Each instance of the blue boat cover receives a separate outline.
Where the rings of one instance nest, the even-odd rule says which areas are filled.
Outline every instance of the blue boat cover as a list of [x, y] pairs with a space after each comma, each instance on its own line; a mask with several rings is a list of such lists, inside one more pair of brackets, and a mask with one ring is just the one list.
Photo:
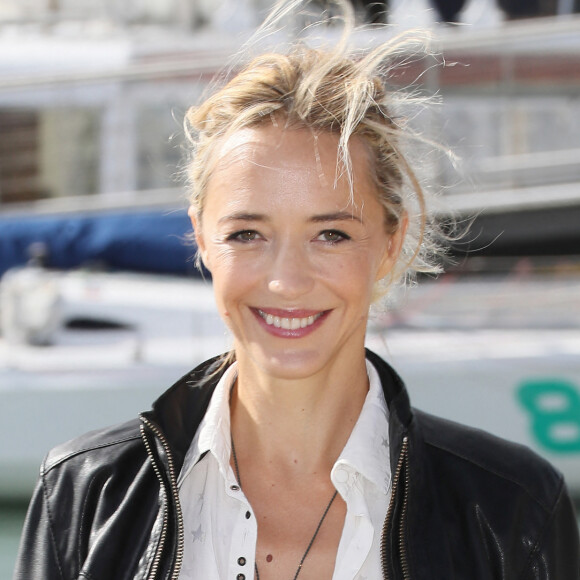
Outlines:
[[195, 245], [188, 237], [192, 229], [185, 209], [173, 210], [154, 210], [105, 212], [101, 213], [17, 216], [0, 215], [0, 276], [8, 269], [26, 264], [29, 259], [29, 250], [32, 244], [41, 242], [47, 250], [46, 267], [56, 269], [70, 269], [88, 266], [95, 266], [107, 269], [156, 273], [193, 275], [197, 273], [194, 265]]

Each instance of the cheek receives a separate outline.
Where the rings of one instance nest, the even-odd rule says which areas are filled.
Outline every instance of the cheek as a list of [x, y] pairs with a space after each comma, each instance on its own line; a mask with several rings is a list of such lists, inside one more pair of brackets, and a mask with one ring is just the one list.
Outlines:
[[213, 280], [227, 279], [235, 275], [239, 260], [236, 253], [229, 245], [213, 241], [207, 248], [207, 255], [212, 267], [211, 269]]
[[343, 256], [321, 260], [319, 262], [316, 269], [321, 280], [333, 286], [336, 292], [352, 299], [359, 298], [363, 306], [366, 302], [366, 298], [372, 294], [376, 275], [376, 266], [370, 257], [368, 252], [358, 252], [349, 256]]
[[219, 250], [211, 253], [212, 265], [212, 281], [216, 303], [221, 314], [225, 317], [229, 317], [234, 304], [244, 298], [255, 283], [257, 276], [255, 271], [256, 267], [255, 261], [250, 260], [240, 259], [240, 256], [229, 250]]

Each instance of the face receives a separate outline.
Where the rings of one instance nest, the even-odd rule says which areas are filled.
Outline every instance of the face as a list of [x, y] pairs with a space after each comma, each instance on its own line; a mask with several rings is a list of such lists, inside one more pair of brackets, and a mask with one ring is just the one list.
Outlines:
[[368, 165], [363, 144], [355, 140], [351, 147], [354, 182], [354, 200], [346, 176], [335, 181], [338, 138], [330, 133], [315, 137], [306, 129], [285, 129], [269, 126], [245, 129], [234, 134], [222, 145], [216, 166], [209, 180], [201, 219], [192, 218], [203, 263], [211, 271], [218, 309], [233, 334], [237, 359], [259, 371], [278, 378], [304, 378], [329, 369], [342, 356], [342, 361], [364, 357], [364, 341], [368, 314], [375, 282], [387, 274], [398, 254], [401, 234], [387, 235], [384, 226], [384, 211], [367, 176]]

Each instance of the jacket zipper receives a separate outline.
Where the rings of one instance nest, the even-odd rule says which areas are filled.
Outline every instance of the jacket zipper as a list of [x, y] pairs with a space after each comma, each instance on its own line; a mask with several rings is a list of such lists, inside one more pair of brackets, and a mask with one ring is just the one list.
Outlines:
[[[165, 451], [168, 463], [170, 488], [176, 511], [176, 515], [178, 530], [178, 543], [174, 569], [170, 580], [178, 580], [183, 558], [184, 531], [183, 526], [183, 519], [176, 479], [173, 459], [168, 442], [160, 429], [146, 418], [141, 415], [141, 431], [147, 452], [151, 459], [154, 470], [166, 497], [166, 501], [168, 505], [170, 499], [167, 495], [162, 476], [157, 465], [155, 456], [146, 435], [143, 423], [151, 430], [161, 443]], [[163, 525], [158, 547], [157, 547], [151, 571], [148, 580], [155, 580], [160, 563], [161, 557], [167, 537], [168, 527], [168, 508], [166, 508], [163, 515]]]
[[403, 503], [400, 518], [398, 532], [398, 539], [400, 562], [403, 580], [410, 580], [410, 574], [405, 541], [406, 533], [406, 519], [408, 503], [409, 477], [408, 437], [404, 436], [402, 445], [393, 481], [390, 501], [381, 536], [380, 553], [384, 580], [392, 580], [387, 567], [387, 554], [388, 530], [390, 526], [393, 515], [398, 488], [401, 483], [401, 474], [404, 468], [404, 476]]

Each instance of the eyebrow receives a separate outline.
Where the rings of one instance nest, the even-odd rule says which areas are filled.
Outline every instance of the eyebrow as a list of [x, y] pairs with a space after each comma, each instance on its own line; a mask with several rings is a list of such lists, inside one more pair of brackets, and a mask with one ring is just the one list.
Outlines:
[[309, 221], [316, 223], [324, 222], [341, 221], [349, 220], [350, 221], [354, 220], [363, 223], [361, 218], [353, 213], [345, 211], [342, 211], [325, 214], [317, 215], [312, 217]]
[[[320, 223], [338, 221], [350, 221], [354, 220], [363, 223], [361, 218], [355, 214], [345, 211], [340, 211], [325, 214], [316, 215], [309, 218], [309, 221], [315, 223]], [[236, 221], [255, 221], [262, 222], [269, 221], [269, 219], [266, 215], [258, 213], [238, 212], [221, 217], [218, 223], [226, 223]]]
[[218, 220], [218, 223], [225, 223], [235, 221], [267, 221], [267, 217], [263, 214], [242, 212], [238, 212], [236, 213], [230, 214], [223, 217]]

